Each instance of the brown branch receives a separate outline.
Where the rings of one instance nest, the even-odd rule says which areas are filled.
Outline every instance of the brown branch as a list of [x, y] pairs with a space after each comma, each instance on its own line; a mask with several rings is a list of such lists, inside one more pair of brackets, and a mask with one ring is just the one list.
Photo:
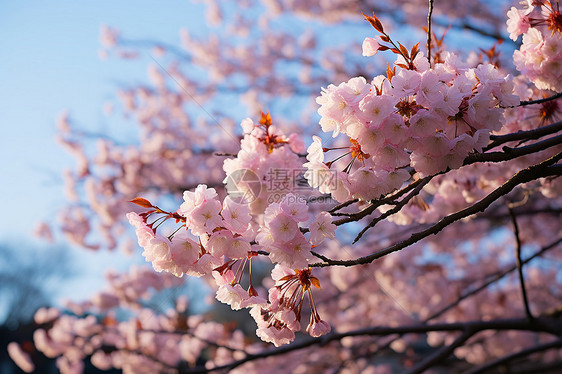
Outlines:
[[446, 27], [453, 26], [451, 27], [468, 30], [475, 32], [480, 35], [498, 40], [512, 42], [512, 40], [503, 36], [498, 32], [490, 32], [482, 29], [467, 22], [468, 21], [464, 21], [459, 24], [455, 24], [451, 25], [444, 22], [440, 22], [440, 26]]
[[[541, 214], [554, 215], [559, 216], [562, 212], [562, 208], [558, 208], [548, 207], [541, 208], [537, 207], [533, 208], [529, 207], [529, 208], [517, 210], [515, 208], [514, 211], [518, 217], [525, 216]], [[493, 214], [488, 214], [480, 216], [479, 218], [499, 220], [500, 219], [510, 218], [509, 213], [495, 213]]]
[[483, 149], [486, 151], [500, 145], [511, 141], [524, 140], [531, 140], [538, 139], [546, 135], [552, 134], [562, 130], [562, 121], [559, 121], [546, 126], [543, 126], [532, 130], [520, 131], [503, 135], [490, 135], [490, 140], [493, 141]]
[[[500, 280], [511, 272], [517, 269], [517, 265], [514, 265], [495, 275], [490, 279], [478, 287], [459, 296], [455, 301], [448, 304], [424, 319], [421, 323], [426, 323], [440, 316], [447, 311], [458, 305], [463, 300], [476, 294], [485, 289], [490, 285]], [[546, 246], [522, 262], [525, 264], [537, 257], [554, 248], [559, 244], [562, 243], [562, 237], [552, 243]], [[555, 318], [562, 314], [562, 306], [542, 313], [541, 316]], [[401, 334], [396, 338], [391, 340], [378, 349], [381, 351], [390, 347], [391, 343], [402, 336]], [[494, 274], [484, 277], [484, 279], [488, 278]]]
[[511, 207], [508, 206], [508, 209], [511, 216], [512, 223], [514, 227], [514, 234], [516, 242], [516, 262], [522, 295], [524, 305], [526, 314], [529, 319], [533, 319], [533, 316], [530, 310], [527, 295], [524, 279], [522, 268], [521, 253], [521, 248], [522, 246], [519, 233], [519, 228], [517, 222], [516, 217]]
[[497, 359], [493, 361], [477, 367], [471, 369], [463, 374], [475, 374], [482, 373], [490, 369], [501, 365], [518, 358], [525, 357], [531, 354], [548, 350], [562, 347], [562, 338], [547, 342], [549, 343], [538, 344], [532, 347], [527, 348], [520, 351]]
[[515, 148], [505, 146], [502, 148], [503, 152], [477, 153], [472, 154], [465, 158], [463, 165], [469, 165], [478, 162], [503, 162], [526, 155], [539, 152], [558, 145], [562, 144], [562, 134], [529, 145]]
[[[506, 269], [505, 269], [488, 280], [478, 287], [465, 293], [460, 296], [453, 302], [447, 305], [431, 315], [422, 322], [427, 322], [440, 316], [447, 311], [458, 305], [463, 300], [476, 294], [485, 289], [490, 285], [500, 280], [513, 271], [517, 269], [517, 265], [513, 265]], [[557, 240], [546, 246], [542, 248], [534, 254], [528, 258], [523, 261], [522, 264], [526, 264], [537, 257], [538, 257], [562, 243], [562, 238], [558, 238]], [[485, 277], [488, 278], [489, 276]]]
[[[535, 100], [527, 101], [521, 101], [518, 106], [522, 106], [535, 104], [539, 104], [541, 103], [550, 101], [555, 100], [562, 97], [562, 92], [559, 92], [549, 97]], [[514, 106], [510, 106], [510, 108], [516, 107]]]
[[426, 184], [436, 175], [427, 176], [427, 177], [416, 180], [400, 190], [390, 195], [388, 195], [383, 198], [376, 200], [372, 200], [370, 205], [366, 208], [356, 213], [351, 213], [348, 217], [337, 220], [332, 223], [338, 226], [350, 222], [358, 221], [374, 212], [377, 208], [383, 205], [392, 203], [393, 202], [416, 187], [421, 184]]
[[476, 333], [469, 328], [461, 333], [454, 342], [449, 345], [444, 346], [438, 350], [418, 364], [413, 368], [406, 373], [411, 374], [417, 374], [421, 373], [440, 362], [444, 360], [452, 354], [457, 347], [461, 346], [471, 337]]
[[337, 205], [328, 211], [329, 214], [330, 212], [333, 216], [334, 215], [333, 213], [337, 212], [337, 211], [346, 207], [350, 205], [359, 201], [358, 199], [352, 199], [338, 205]]
[[477, 213], [482, 212], [494, 202], [511, 191], [520, 184], [528, 182], [544, 177], [555, 175], [562, 175], [562, 165], [552, 165], [562, 158], [562, 152], [540, 163], [519, 171], [507, 181], [478, 202], [462, 210], [444, 217], [438, 222], [426, 229], [412, 234], [409, 238], [370, 255], [351, 260], [336, 260], [326, 259], [321, 263], [316, 263], [309, 265], [312, 267], [321, 267], [337, 265], [340, 266], [352, 266], [370, 263], [377, 259], [407, 247], [431, 235], [437, 234], [443, 229], [453, 223], [461, 219]]
[[[465, 158], [463, 165], [468, 165], [479, 162], [502, 162], [506, 161], [537, 152], [562, 144], [562, 134], [561, 134], [530, 145], [515, 148], [509, 147], [503, 147], [503, 152], [475, 153], [470, 155]], [[371, 205], [361, 211], [354, 213], [336, 213], [332, 215], [339, 216], [346, 215], [347, 217], [336, 220], [332, 223], [338, 226], [351, 222], [355, 222], [360, 220], [373, 213], [381, 205], [393, 203], [400, 197], [416, 187], [420, 184], [426, 184], [433, 178], [438, 175], [445, 174], [448, 170], [414, 181], [402, 189], [392, 194], [380, 199], [371, 201]], [[549, 133], [555, 132], [562, 128], [562, 121], [561, 122], [532, 131], [509, 134], [497, 139], [498, 144], [502, 144], [509, 141], [516, 140], [515, 137], [525, 136], [529, 139], [537, 138]], [[357, 200], [351, 200], [331, 209], [334, 211], [342, 207], [350, 205]], [[392, 213], [388, 215], [398, 212], [401, 209], [392, 209]]]
[[375, 226], [379, 222], [400, 211], [414, 196], [418, 195], [421, 190], [431, 179], [426, 177], [427, 178], [420, 179], [421, 182], [403, 199], [399, 202], [391, 209], [385, 212], [371, 221], [366, 227], [361, 230], [353, 240], [353, 244], [357, 242], [364, 234], [367, 230]]
[[427, 59], [431, 67], [431, 36], [432, 30], [431, 25], [431, 19], [433, 11], [434, 0], [429, 0], [429, 8], [427, 20], [428, 25], [427, 36]]
[[472, 321], [434, 324], [430, 325], [424, 324], [409, 325], [396, 327], [382, 326], [372, 327], [341, 333], [334, 332], [319, 338], [310, 339], [279, 348], [268, 350], [255, 354], [248, 354], [245, 358], [223, 365], [212, 368], [205, 368], [201, 367], [190, 369], [180, 371], [180, 374], [195, 373], [207, 373], [222, 370], [231, 370], [247, 362], [283, 354], [309, 347], [316, 345], [325, 345], [333, 341], [338, 341], [346, 337], [365, 336], [384, 336], [398, 334], [414, 333], [421, 334], [434, 331], [470, 331], [472, 335], [484, 330], [513, 330], [539, 332], [544, 332], [558, 336], [562, 331], [562, 322], [556, 319], [542, 317], [538, 317], [531, 321], [526, 318], [506, 319], [501, 319], [485, 321]]

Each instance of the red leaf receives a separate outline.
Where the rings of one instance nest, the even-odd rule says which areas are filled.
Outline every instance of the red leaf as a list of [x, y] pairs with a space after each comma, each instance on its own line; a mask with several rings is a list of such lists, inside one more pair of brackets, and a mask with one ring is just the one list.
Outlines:
[[259, 296], [258, 292], [255, 289], [251, 284], [248, 290], [249, 295], [252, 296]]
[[379, 45], [379, 49], [377, 50], [382, 51], [384, 51], [389, 49], [389, 47], [383, 45]]
[[409, 57], [409, 53], [406, 47], [405, 48], [402, 44], [398, 43], [399, 45], [401, 54], [407, 58]]
[[372, 27], [376, 29], [378, 32], [383, 33], [384, 33], [383, 27], [382, 24], [374, 14], [373, 12], [373, 17], [368, 16], [364, 14], [363, 14], [365, 19], [370, 23]]
[[388, 78], [390, 82], [395, 74], [395, 70], [390, 68], [390, 66], [387, 62], [387, 67], [386, 72], [387, 78]]
[[419, 46], [420, 42], [417, 43], [417, 44], [412, 47], [410, 54], [412, 57], [412, 61], [414, 58], [417, 54], [419, 50]]
[[388, 36], [382, 35], [380, 36], [379, 36], [382, 41], [386, 42], [390, 42], [390, 38]]
[[312, 285], [314, 285], [316, 288], [321, 289], [320, 283], [318, 279], [315, 277], [310, 277], [309, 279]]
[[154, 207], [149, 201], [143, 198], [138, 197], [128, 201], [130, 202], [146, 208], [149, 208]]

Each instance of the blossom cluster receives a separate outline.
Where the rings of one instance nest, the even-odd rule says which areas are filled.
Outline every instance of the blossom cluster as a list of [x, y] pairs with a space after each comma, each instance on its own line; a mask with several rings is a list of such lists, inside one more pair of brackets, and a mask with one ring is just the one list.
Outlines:
[[[153, 68], [150, 73], [158, 89], [124, 92], [121, 97], [146, 130], [142, 148], [122, 150], [105, 140], [94, 163], [88, 160], [79, 143], [63, 138], [63, 144], [80, 160], [77, 175], [66, 174], [71, 185], [83, 179], [89, 207], [101, 218], [105, 234], [111, 238], [125, 201], [150, 187], [170, 193], [186, 188], [180, 208], [169, 213], [138, 197], [132, 201], [147, 210], [127, 214], [146, 259], [156, 269], [134, 269], [127, 275], [110, 274], [111, 289], [97, 294], [87, 302], [66, 304], [67, 312], [41, 308], [34, 318], [39, 327], [34, 337], [37, 349], [56, 361], [62, 373], [82, 373], [85, 359], [102, 371], [114, 367], [129, 373], [182, 371], [188, 366], [197, 370], [219, 370], [232, 364], [232, 373], [264, 372], [264, 361], [252, 359], [267, 356], [267, 372], [331, 372], [336, 366], [343, 372], [379, 372], [375, 365], [380, 339], [362, 336], [367, 326], [402, 326], [422, 321], [445, 322], [501, 319], [523, 315], [519, 278], [509, 275], [494, 287], [487, 281], [510, 272], [504, 251], [514, 246], [512, 235], [493, 234], [507, 214], [501, 205], [479, 220], [467, 220], [422, 240], [397, 253], [360, 266], [327, 266], [315, 270], [309, 266], [315, 255], [325, 261], [362, 259], [405, 238], [419, 228], [397, 226], [437, 222], [442, 216], [466, 208], [501, 186], [511, 175], [560, 151], [560, 146], [498, 164], [480, 163], [459, 167], [466, 155], [488, 143], [488, 134], [515, 133], [552, 122], [560, 112], [557, 100], [542, 102], [539, 122], [524, 105], [504, 112], [502, 108], [542, 95], [526, 84], [514, 89], [510, 79], [491, 64], [464, 64], [452, 53], [432, 51], [430, 63], [416, 47], [409, 51], [391, 41], [376, 18], [366, 17], [383, 37], [365, 39], [362, 52], [366, 57], [388, 49], [399, 56], [393, 67], [370, 82], [360, 76], [324, 89], [319, 99], [322, 129], [338, 138], [330, 149], [315, 135], [307, 153], [308, 181], [312, 186], [342, 202], [353, 198], [370, 201], [401, 187], [405, 181], [455, 168], [434, 178], [403, 207], [395, 201], [377, 208], [383, 214], [399, 206], [400, 210], [378, 222], [363, 242], [350, 248], [336, 241], [331, 214], [317, 210], [286, 187], [298, 184], [294, 174], [276, 172], [300, 169], [304, 143], [295, 133], [287, 137], [274, 127], [268, 113], [257, 123], [250, 119], [242, 121], [244, 133], [237, 156], [224, 162], [227, 197], [222, 199], [220, 157], [208, 157], [217, 149], [231, 154], [224, 141], [206, 143], [200, 127], [187, 129], [187, 117], [182, 108], [187, 95], [168, 91], [164, 74]], [[153, 291], [180, 284], [184, 275], [204, 277], [216, 287], [216, 299], [235, 310], [248, 309], [257, 326], [256, 336], [277, 346], [290, 343], [302, 329], [314, 338], [329, 333], [335, 325], [342, 344], [317, 344], [270, 356], [263, 346], [230, 325], [203, 321], [205, 317], [187, 311], [187, 298], [162, 313], [146, 308]], [[517, 52], [522, 72], [545, 90], [559, 85], [559, 14], [550, 1], [528, 1], [526, 10], [511, 9], [507, 28], [514, 40], [523, 32], [523, 47]], [[523, 186], [525, 208], [514, 207], [521, 231], [515, 235], [529, 252], [552, 243], [551, 233], [560, 233], [560, 220], [550, 219], [560, 208], [561, 178], [545, 178]], [[258, 78], [270, 71], [273, 59], [261, 59], [258, 54], [273, 55], [250, 45], [224, 49], [222, 42], [197, 42], [184, 33], [183, 38], [193, 59], [211, 67], [211, 80], [226, 81], [235, 67], [251, 70], [250, 90], [270, 89], [275, 97], [285, 89], [276, 76], [260, 88]], [[476, 364], [526, 348], [532, 343], [547, 342], [546, 334], [529, 339], [528, 332], [490, 332], [474, 343], [458, 347], [454, 355]], [[552, 251], [549, 258], [524, 261], [532, 313], [549, 310], [559, 302], [558, 269], [549, 265], [556, 252]], [[71, 241], [96, 249], [98, 244], [86, 244], [91, 219], [81, 209], [70, 209], [63, 218], [63, 230]], [[34, 370], [28, 344], [9, 344], [9, 354], [24, 371]], [[406, 334], [388, 343], [395, 352], [404, 352], [406, 366], [413, 362], [415, 334]], [[253, 284], [252, 266], [265, 257], [275, 267], [261, 285]], [[272, 0], [265, 6], [309, 12], [320, 18], [306, 1]], [[266, 49], [294, 59], [288, 38], [267, 39]], [[454, 345], [454, 333], [433, 330], [426, 337], [430, 346]], [[348, 79], [346, 62], [335, 62], [333, 49], [324, 65], [340, 73], [329, 78], [333, 82]], [[349, 204], [340, 204], [333, 212], [348, 222], [359, 216]], [[440, 10], [467, 12], [483, 7], [452, 2]], [[123, 42], [116, 32], [107, 28], [104, 43], [108, 48]], [[93, 170], [101, 166], [121, 172], [94, 181]], [[174, 66], [170, 70], [181, 85], [191, 90], [193, 83]], [[334, 12], [323, 12], [322, 17], [341, 16], [337, 0], [321, 7], [334, 6]], [[527, 145], [541, 139], [517, 140], [498, 147]], [[559, 360], [559, 352], [539, 357], [543, 362]], [[312, 290], [322, 283], [322, 296], [313, 299]], [[305, 70], [307, 82], [316, 82], [320, 77]], [[393, 357], [385, 372], [398, 370]], [[200, 89], [192, 92], [211, 97], [210, 90]], [[537, 183], [546, 200], [534, 193]], [[344, 154], [327, 159], [325, 152]], [[287, 179], [270, 181], [271, 175]], [[504, 199], [510, 201], [521, 189]], [[69, 191], [78, 195], [75, 185]]]
[[[200, 316], [184, 316], [187, 300], [182, 304], [179, 299], [175, 309], [168, 309], [167, 314], [158, 314], [147, 308], [137, 311], [134, 318], [122, 322], [112, 314], [107, 314], [101, 319], [90, 313], [77, 315], [62, 314], [56, 309], [40, 308], [35, 315], [35, 322], [41, 327], [35, 331], [33, 338], [37, 349], [50, 358], [56, 358], [56, 364], [61, 373], [82, 373], [84, 369], [84, 361], [88, 356], [92, 365], [101, 370], [116, 368], [122, 369], [126, 373], [170, 373], [169, 367], [178, 366], [182, 361], [194, 365], [206, 347], [227, 340], [227, 334], [223, 325], [213, 322], [204, 322]], [[18, 346], [12, 346], [10, 354], [29, 373], [34, 369], [29, 355]], [[240, 334], [228, 334], [230, 346], [241, 345]]]
[[523, 34], [521, 47], [513, 53], [513, 60], [517, 69], [540, 89], [558, 91], [562, 90], [562, 15], [558, 7], [558, 1], [554, 5], [552, 1], [532, 1], [524, 2], [525, 7], [521, 9], [513, 7], [508, 12], [507, 29], [512, 40], [516, 41], [519, 35]]
[[[151, 262], [156, 271], [166, 271], [180, 277], [185, 274], [198, 277], [210, 273], [216, 267], [224, 263], [225, 256], [231, 259], [238, 259], [245, 258], [251, 249], [249, 242], [253, 239], [248, 225], [251, 219], [247, 206], [235, 203], [227, 196], [221, 205], [215, 189], [200, 184], [194, 192], [188, 191], [184, 193], [184, 201], [176, 213], [165, 212], [156, 207], [151, 211], [140, 214], [132, 212], [127, 215], [131, 224], [135, 227], [139, 244], [144, 250], [143, 255], [147, 261]], [[163, 219], [174, 218], [185, 223], [175, 232], [167, 237], [157, 232], [154, 225]], [[148, 219], [153, 213], [162, 213], [166, 215], [149, 224]], [[250, 235], [249, 239], [245, 238], [244, 234]]]
[[[511, 77], [502, 73], [492, 64], [481, 64], [474, 68], [468, 68], [455, 54], [443, 53], [443, 61], [431, 65], [415, 45], [411, 52], [402, 47], [393, 51], [399, 55], [393, 69], [387, 68], [387, 76], [379, 75], [369, 82], [363, 77], [353, 78], [336, 86], [330, 85], [322, 90], [321, 96], [317, 100], [321, 117], [320, 124], [324, 132], [332, 132], [334, 138], [343, 133], [349, 138], [350, 146], [346, 150], [351, 159], [343, 170], [335, 170], [335, 181], [317, 176], [334, 172], [334, 163], [344, 156], [325, 163], [325, 152], [340, 148], [324, 148], [320, 137], [315, 137], [312, 145], [308, 149], [307, 177], [311, 185], [341, 201], [356, 198], [367, 200], [374, 199], [399, 187], [410, 177], [412, 171], [424, 176], [460, 167], [465, 157], [474, 150], [479, 151], [487, 144], [490, 132], [498, 130], [503, 126], [503, 107], [519, 104], [519, 97], [513, 93], [513, 83]], [[363, 46], [365, 55], [371, 55], [380, 50], [390, 49], [373, 40], [367, 40]]]
[[257, 305], [253, 307], [250, 313], [255, 320], [258, 326], [256, 333], [261, 339], [267, 342], [272, 342], [276, 347], [293, 341], [295, 337], [294, 333], [300, 330], [301, 312], [305, 295], [309, 297], [311, 312], [310, 321], [306, 329], [311, 336], [316, 337], [326, 334], [331, 330], [330, 325], [321, 319], [316, 309], [310, 288], [311, 284], [320, 289], [319, 280], [312, 276], [310, 269], [300, 270], [294, 270], [279, 264], [273, 270], [271, 275], [276, 285], [269, 289], [269, 303], [265, 305]]
[[[302, 163], [299, 159], [298, 154], [304, 152], [304, 142], [297, 134], [293, 133], [287, 137], [280, 132], [273, 123], [269, 112], [267, 115], [262, 113], [260, 121], [256, 124], [251, 118], [244, 119], [241, 124], [245, 136], [240, 143], [240, 148], [236, 158], [224, 160], [223, 168], [226, 174], [227, 189], [230, 181], [236, 182], [236, 193], [241, 196], [242, 202], [249, 204], [250, 210], [253, 214], [262, 214], [270, 201], [274, 201], [274, 195], [282, 196], [290, 191], [290, 187], [296, 185], [298, 176], [291, 172], [279, 172], [283, 171], [294, 171], [302, 168]], [[240, 178], [240, 171], [247, 173]]]
[[[201, 184], [193, 191], [185, 191], [183, 197], [184, 201], [176, 212], [166, 212], [142, 197], [130, 201], [149, 210], [143, 213], [128, 213], [129, 222], [135, 227], [139, 245], [144, 249], [143, 255], [157, 272], [166, 271], [180, 278], [185, 274], [198, 277], [211, 274], [217, 286], [216, 298], [236, 310], [244, 308], [258, 308], [278, 316], [275, 321], [283, 321], [282, 326], [277, 323], [270, 325], [271, 318], [258, 319], [258, 335], [267, 341], [282, 344], [294, 339], [294, 331], [299, 329], [301, 302], [287, 304], [278, 302], [278, 293], [270, 290], [268, 299], [261, 297], [252, 283], [251, 272], [251, 261], [260, 254], [266, 254], [271, 262], [283, 267], [288, 274], [301, 274], [298, 278], [302, 293], [310, 292], [310, 271], [307, 266], [312, 258], [311, 248], [320, 244], [327, 238], [334, 239], [336, 226], [331, 222], [331, 214], [321, 211], [315, 219], [311, 219], [306, 200], [300, 196], [290, 193], [284, 193], [279, 202], [270, 202], [261, 195], [268, 196], [268, 191], [258, 191], [260, 195], [255, 195], [255, 186], [248, 182], [260, 182], [264, 179], [266, 167], [303, 167], [295, 153], [303, 145], [275, 131], [271, 124], [271, 116], [262, 114], [261, 124], [256, 126], [249, 118], [241, 123], [246, 134], [241, 143], [241, 150], [236, 159], [227, 159], [224, 166], [228, 179], [240, 168], [259, 176], [257, 179], [235, 180], [236, 194], [226, 196], [221, 204], [216, 189]], [[328, 331], [325, 322], [320, 323], [318, 312], [312, 307], [311, 323], [308, 330], [314, 336]], [[157, 231], [166, 220], [174, 220], [181, 225], [167, 237]], [[245, 270], [249, 268], [249, 285], [246, 289], [241, 284]], [[307, 238], [299, 225], [309, 223]], [[282, 305], [285, 309], [281, 316], [277, 315]], [[287, 335], [285, 326], [290, 326], [291, 334]], [[266, 330], [277, 333], [259, 333]]]
[[311, 249], [311, 244], [300, 230], [298, 223], [308, 221], [308, 206], [303, 201], [299, 201], [294, 194], [288, 194], [281, 203], [272, 203], [266, 209], [264, 215], [264, 224], [256, 238], [259, 244], [267, 251], [272, 262], [279, 263], [291, 268], [297, 268], [301, 269], [308, 267], [308, 261], [312, 258]]

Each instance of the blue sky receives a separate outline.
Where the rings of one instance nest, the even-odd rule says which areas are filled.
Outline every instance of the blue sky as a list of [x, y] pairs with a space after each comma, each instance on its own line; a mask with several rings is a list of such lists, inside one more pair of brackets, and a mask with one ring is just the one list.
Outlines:
[[[0, 130], [0, 200], [4, 211], [1, 218], [0, 241], [17, 244], [30, 242], [39, 249], [44, 245], [32, 237], [31, 233], [37, 222], [55, 220], [57, 210], [65, 202], [61, 174], [64, 167], [73, 167], [73, 158], [55, 142], [57, 115], [68, 109], [72, 118], [81, 128], [93, 131], [102, 131], [116, 125], [116, 121], [107, 119], [102, 110], [104, 103], [114, 100], [116, 90], [121, 82], [133, 83], [146, 81], [146, 64], [123, 61], [114, 58], [104, 62], [98, 58], [100, 25], [118, 26], [129, 38], [161, 40], [178, 45], [180, 27], [202, 28], [204, 6], [179, 1], [159, 1], [157, 5], [148, 1], [125, 2], [103, 1], [87, 2], [34, 0], [23, 2], [0, 1], [0, 52]], [[83, 297], [104, 285], [100, 277], [108, 267], [123, 268], [128, 261], [119, 255], [86, 253], [74, 250], [80, 253], [75, 261], [81, 276], [73, 285], [61, 289], [59, 293], [68, 296], [79, 288]]]
[[81, 128], [96, 130], [109, 126], [101, 108], [106, 101], [113, 99], [119, 81], [137, 82], [145, 80], [146, 65], [113, 60], [103, 62], [98, 57], [100, 24], [116, 25], [129, 36], [136, 39], [152, 38], [156, 40], [179, 41], [179, 28], [201, 21], [202, 7], [183, 2], [160, 1], [156, 7], [147, 1], [136, 1], [134, 7], [120, 2], [102, 1], [90, 2], [50, 1], [4, 2], [0, 4], [0, 49], [2, 53], [0, 64], [0, 125], [3, 133], [0, 139], [0, 165], [2, 205], [5, 211], [0, 239], [28, 234], [37, 220], [50, 218], [63, 201], [61, 173], [62, 168], [73, 164], [72, 158], [54, 142], [56, 117], [67, 108]]

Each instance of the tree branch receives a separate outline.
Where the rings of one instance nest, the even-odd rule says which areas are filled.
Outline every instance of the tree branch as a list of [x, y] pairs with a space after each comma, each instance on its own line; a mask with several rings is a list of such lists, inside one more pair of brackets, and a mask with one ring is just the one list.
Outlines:
[[[516, 106], [523, 106], [527, 105], [538, 104], [550, 101], [555, 100], [562, 97], [562, 92], [560, 92], [548, 97], [544, 98], [535, 100], [527, 101], [521, 101], [519, 105]], [[516, 107], [514, 106], [510, 106], [510, 108]]]
[[514, 234], [516, 242], [516, 262], [522, 295], [524, 305], [526, 314], [529, 319], [533, 319], [529, 306], [525, 284], [524, 279], [522, 268], [521, 253], [521, 242], [519, 234], [519, 230], [517, 222], [516, 217], [511, 207], [508, 206], [508, 209], [511, 216], [512, 223], [514, 227]]
[[491, 135], [489, 139], [493, 141], [489, 145], [484, 148], [484, 152], [500, 145], [511, 141], [524, 140], [531, 140], [538, 139], [546, 135], [552, 134], [562, 130], [562, 121], [559, 121], [546, 126], [543, 126], [536, 129], [524, 131], [520, 131], [503, 135]]
[[[431, 315], [424, 320], [424, 322], [427, 322], [438, 317], [447, 311], [456, 306], [462, 301], [467, 298], [476, 294], [485, 289], [490, 285], [500, 280], [513, 271], [517, 269], [517, 265], [513, 265], [506, 269], [505, 269], [488, 280], [478, 287], [465, 293], [460, 296], [453, 302], [447, 305]], [[550, 244], [542, 248], [534, 254], [528, 258], [521, 263], [525, 264], [538, 257], [562, 243], [562, 238], [558, 238], [557, 240]]]
[[359, 201], [358, 199], [352, 199], [338, 205], [337, 205], [328, 211], [329, 214], [330, 212], [333, 216], [334, 215], [333, 213], [337, 212], [337, 211], [346, 207], [350, 205]]
[[[534, 153], [562, 144], [562, 134], [561, 134], [530, 145], [515, 148], [509, 147], [503, 147], [503, 152], [475, 153], [470, 155], [465, 158], [463, 165], [468, 165], [479, 162], [502, 162], [526, 155]], [[425, 185], [433, 178], [438, 175], [446, 173], [447, 172], [442, 172], [419, 179], [411, 183], [402, 189], [392, 194], [380, 199], [371, 201], [371, 205], [361, 211], [354, 213], [333, 213], [334, 216], [339, 216], [346, 215], [347, 217], [332, 222], [337, 226], [351, 222], [355, 222], [373, 213], [378, 207], [395, 201], [401, 196], [413, 189], [418, 187], [419, 184]], [[521, 139], [534, 139], [539, 138], [545, 135], [562, 129], [562, 121], [557, 123], [534, 130], [509, 134], [497, 138], [495, 146], [510, 141]], [[351, 200], [338, 205], [330, 211], [334, 212], [357, 201], [358, 200]], [[392, 209], [392, 213], [387, 216], [397, 212], [401, 209]], [[358, 239], [356, 237], [355, 243]]]
[[471, 369], [463, 374], [477, 374], [482, 373], [492, 368], [499, 366], [515, 359], [527, 356], [534, 353], [545, 351], [550, 349], [562, 347], [562, 338], [560, 338], [547, 343], [539, 344], [529, 348], [524, 349], [518, 352], [502, 357], [490, 362], [480, 366]]
[[363, 235], [367, 230], [375, 226], [379, 222], [396, 213], [400, 211], [414, 196], [418, 195], [421, 190], [431, 179], [426, 177], [427, 178], [420, 179], [421, 182], [403, 199], [399, 202], [391, 209], [385, 212], [371, 221], [368, 225], [361, 230], [358, 235], [354, 238], [353, 243], [356, 243]]
[[338, 341], [346, 337], [365, 336], [382, 336], [398, 334], [414, 333], [421, 334], [434, 331], [470, 331], [472, 335], [485, 330], [516, 330], [523, 331], [544, 332], [556, 335], [562, 334], [562, 322], [556, 319], [542, 317], [538, 317], [531, 321], [526, 318], [508, 319], [501, 319], [485, 321], [474, 321], [447, 323], [440, 323], [431, 325], [421, 324], [394, 327], [382, 326], [365, 328], [342, 333], [331, 333], [320, 338], [308, 339], [299, 343], [295, 343], [279, 348], [268, 350], [255, 354], [248, 354], [245, 358], [223, 365], [212, 368], [205, 368], [201, 367], [179, 371], [182, 374], [207, 373], [222, 370], [231, 370], [247, 362], [283, 354], [316, 345], [324, 345], [334, 341]]
[[348, 214], [348, 217], [337, 220], [332, 223], [338, 226], [350, 222], [357, 221], [369, 215], [375, 211], [379, 207], [383, 205], [388, 204], [393, 202], [400, 197], [413, 189], [417, 188], [420, 184], [425, 185], [436, 175], [432, 175], [416, 180], [400, 190], [390, 195], [388, 195], [383, 198], [376, 200], [372, 200], [370, 205], [366, 208], [356, 213], [352, 213]]
[[379, 258], [407, 247], [433, 234], [436, 234], [449, 225], [458, 220], [483, 211], [494, 202], [511, 191], [520, 184], [544, 177], [555, 175], [562, 175], [562, 165], [558, 165], [550, 166], [562, 158], [562, 152], [540, 163], [519, 171], [511, 178], [478, 202], [462, 210], [444, 217], [438, 222], [426, 229], [412, 234], [409, 238], [393, 245], [373, 254], [352, 260], [333, 260], [327, 259], [320, 263], [316, 263], [309, 265], [312, 267], [321, 267], [337, 265], [340, 266], [351, 266], [370, 263]]
[[431, 24], [431, 19], [433, 11], [434, 0], [429, 0], [429, 8], [427, 20], [428, 25], [427, 36], [427, 59], [431, 67], [431, 37], [432, 33]]
[[463, 331], [452, 344], [442, 347], [431, 355], [429, 356], [409, 371], [406, 373], [411, 374], [418, 374], [423, 372], [427, 369], [431, 367], [444, 360], [452, 354], [456, 348], [464, 344], [469, 338], [473, 336], [475, 332], [469, 329]]
[[478, 162], [502, 162], [517, 158], [526, 155], [539, 152], [558, 145], [562, 144], [562, 134], [560, 134], [530, 145], [514, 148], [505, 146], [502, 148], [503, 152], [477, 153], [472, 154], [465, 158], [463, 165], [469, 165]]

